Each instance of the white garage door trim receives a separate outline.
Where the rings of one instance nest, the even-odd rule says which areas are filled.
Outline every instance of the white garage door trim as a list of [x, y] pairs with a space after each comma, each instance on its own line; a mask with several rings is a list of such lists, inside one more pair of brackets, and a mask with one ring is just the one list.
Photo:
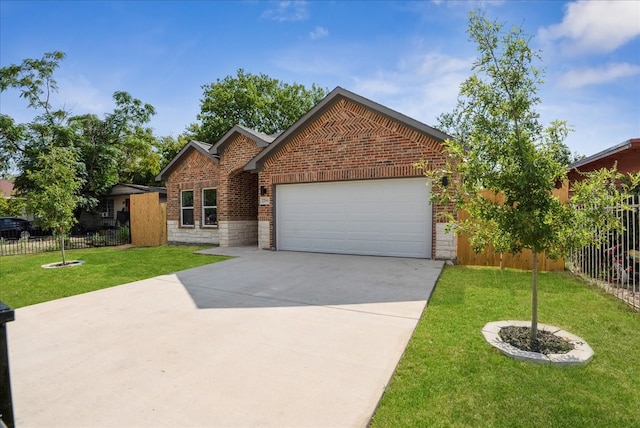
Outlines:
[[425, 178], [388, 179], [277, 185], [276, 190], [276, 249], [282, 250], [405, 257], [431, 258], [432, 240], [432, 209], [429, 201], [430, 191]]

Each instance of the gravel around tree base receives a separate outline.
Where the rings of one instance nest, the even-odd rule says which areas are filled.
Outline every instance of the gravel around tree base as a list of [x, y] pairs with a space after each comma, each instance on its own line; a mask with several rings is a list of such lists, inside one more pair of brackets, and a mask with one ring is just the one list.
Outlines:
[[536, 352], [544, 354], [562, 354], [567, 353], [574, 349], [574, 345], [564, 339], [546, 331], [538, 330], [537, 337], [537, 341], [532, 345], [530, 338], [531, 331], [531, 327], [525, 327], [509, 326], [500, 329], [499, 334], [500, 338], [505, 342], [521, 350], [525, 351]]

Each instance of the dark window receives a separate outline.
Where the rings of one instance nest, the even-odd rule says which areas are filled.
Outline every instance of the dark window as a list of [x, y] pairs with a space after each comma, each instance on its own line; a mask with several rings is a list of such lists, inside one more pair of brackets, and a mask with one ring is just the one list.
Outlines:
[[209, 189], [202, 189], [202, 208], [203, 212], [202, 213], [203, 225], [208, 226], [215, 226], [218, 224], [217, 219], [217, 191], [214, 187]]
[[186, 190], [181, 192], [181, 226], [194, 226], [194, 205], [193, 190]]
[[112, 199], [105, 199], [100, 201], [98, 207], [98, 211], [103, 218], [113, 218], [114, 216], [114, 200]]

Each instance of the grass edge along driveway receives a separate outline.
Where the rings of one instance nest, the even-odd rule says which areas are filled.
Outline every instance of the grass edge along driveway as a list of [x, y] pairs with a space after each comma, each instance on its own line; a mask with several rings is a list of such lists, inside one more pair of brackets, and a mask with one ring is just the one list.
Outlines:
[[193, 252], [211, 247], [195, 246], [162, 246], [160, 247], [107, 247], [67, 251], [67, 260], [84, 260], [84, 264], [79, 266], [54, 269], [44, 269], [40, 265], [62, 261], [60, 252], [54, 252], [0, 257], [0, 300], [13, 309], [110, 287], [226, 260], [231, 257], [197, 254]]
[[595, 351], [594, 359], [585, 367], [555, 367], [516, 361], [502, 355], [484, 341], [481, 330], [486, 322], [511, 319], [530, 320], [531, 272], [457, 266], [447, 266], [441, 275], [438, 284], [371, 422], [372, 427], [604, 427], [640, 427], [640, 315], [598, 288], [588, 285], [566, 272], [542, 273], [539, 279], [539, 322], [560, 327], [585, 339]]

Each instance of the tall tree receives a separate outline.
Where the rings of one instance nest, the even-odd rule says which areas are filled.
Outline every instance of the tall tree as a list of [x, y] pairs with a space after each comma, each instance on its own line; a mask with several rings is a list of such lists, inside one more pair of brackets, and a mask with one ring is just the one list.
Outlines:
[[236, 76], [228, 76], [223, 79], [217, 79], [215, 83], [204, 85], [204, 97], [201, 101], [201, 112], [197, 117], [200, 123], [192, 125], [189, 130], [195, 138], [203, 142], [214, 143], [235, 125], [242, 125], [266, 134], [272, 134], [283, 131], [289, 127], [323, 98], [328, 91], [315, 85], [308, 88], [300, 84], [288, 84], [263, 74], [255, 75], [239, 69]]
[[[541, 58], [529, 46], [531, 38], [518, 27], [506, 32], [501, 24], [487, 20], [483, 15], [474, 12], [470, 16], [468, 32], [480, 53], [473, 65], [473, 74], [461, 84], [458, 104], [454, 111], [440, 116], [440, 127], [452, 136], [444, 145], [448, 156], [444, 168], [422, 163], [426, 174], [432, 179], [434, 200], [454, 207], [448, 221], [456, 232], [468, 235], [474, 248], [481, 249], [492, 243], [497, 252], [509, 251], [515, 253], [529, 248], [532, 252], [532, 313], [531, 344], [537, 342], [537, 256], [542, 253], [557, 257], [593, 238], [591, 232], [596, 225], [605, 230], [620, 226], [609, 207], [624, 200], [624, 196], [618, 187], [610, 185], [620, 177], [616, 171], [607, 171], [584, 182], [570, 204], [564, 204], [552, 194], [553, 188], [567, 178], [567, 153], [563, 141], [570, 129], [564, 121], [554, 121], [544, 127], [535, 108], [541, 101], [537, 94], [542, 81], [542, 71], [533, 64]], [[468, 220], [457, 219], [453, 213], [462, 209], [471, 214]], [[502, 203], [495, 195], [504, 195]], [[574, 209], [579, 203], [585, 210]]]
[[143, 103], [126, 92], [119, 91], [114, 93], [115, 109], [101, 119], [92, 114], [71, 115], [63, 109], [55, 109], [51, 102], [51, 95], [58, 87], [53, 74], [64, 58], [64, 53], [57, 51], [43, 54], [42, 59], [26, 59], [20, 64], [0, 68], [0, 92], [10, 88], [17, 89], [37, 115], [30, 123], [18, 124], [9, 116], [0, 114], [0, 171], [16, 166], [20, 172], [16, 178], [16, 187], [24, 193], [36, 187], [27, 173], [40, 165], [39, 155], [55, 147], [71, 148], [77, 155], [79, 164], [85, 166], [76, 170], [84, 184], [81, 190], [82, 199], [79, 206], [90, 209], [96, 204], [98, 196], [104, 194], [115, 184], [122, 181], [140, 184], [150, 184], [160, 168], [156, 146], [158, 142], [151, 129], [145, 126], [156, 112], [152, 105]]
[[72, 149], [52, 146], [51, 150], [38, 154], [36, 168], [27, 172], [34, 189], [27, 195], [27, 205], [29, 212], [34, 214], [39, 224], [43, 229], [55, 231], [60, 241], [62, 256], [62, 265], [66, 264], [65, 251], [65, 239], [72, 226], [76, 221], [74, 211], [82, 199], [79, 193], [83, 182], [78, 173], [79, 165], [76, 154]]

